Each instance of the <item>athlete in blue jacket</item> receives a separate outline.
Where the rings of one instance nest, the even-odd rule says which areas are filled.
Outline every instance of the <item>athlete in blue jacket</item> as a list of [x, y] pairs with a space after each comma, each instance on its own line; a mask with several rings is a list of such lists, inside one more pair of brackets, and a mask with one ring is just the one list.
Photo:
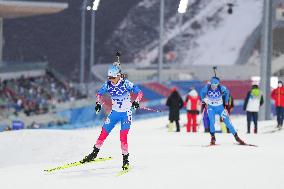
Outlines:
[[[215, 115], [217, 114], [221, 116], [223, 118], [224, 122], [229, 130], [234, 136], [237, 142], [240, 144], [244, 145], [245, 143], [238, 136], [232, 124], [227, 111], [225, 108], [227, 107], [229, 99], [229, 93], [228, 89], [224, 86], [220, 85], [220, 81], [218, 77], [212, 77], [209, 84], [203, 87], [201, 91], [201, 98], [202, 102], [207, 104], [207, 111], [210, 122], [211, 145], [215, 145], [216, 138], [215, 137], [215, 126], [214, 128], [215, 120]], [[225, 106], [224, 108], [222, 96], [226, 97], [225, 98]]]
[[[85, 162], [91, 161], [96, 158], [99, 151], [105, 140], [109, 134], [118, 122], [122, 123], [121, 124], [120, 137], [122, 154], [123, 156], [123, 165], [122, 167], [124, 170], [129, 168], [129, 161], [128, 159], [129, 155], [128, 150], [127, 135], [132, 123], [132, 108], [136, 109], [139, 108], [139, 102], [142, 98], [143, 94], [139, 87], [121, 76], [121, 70], [116, 64], [109, 66], [108, 73], [108, 81], [105, 82], [99, 90], [97, 94], [97, 100], [95, 109], [98, 113], [100, 111], [103, 104], [102, 96], [106, 93], [110, 94], [112, 101], [112, 110], [106, 119], [104, 124], [100, 135], [98, 138], [96, 143], [93, 148], [94, 148], [93, 152], [91, 153], [82, 160], [83, 164]], [[131, 102], [130, 92], [137, 94], [136, 101]]]

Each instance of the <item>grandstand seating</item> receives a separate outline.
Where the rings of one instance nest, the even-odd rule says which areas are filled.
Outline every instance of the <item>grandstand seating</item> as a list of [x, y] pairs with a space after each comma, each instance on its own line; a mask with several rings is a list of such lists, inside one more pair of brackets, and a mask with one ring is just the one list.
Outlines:
[[22, 77], [15, 79], [8, 79], [0, 81], [1, 85], [0, 92], [1, 90], [0, 101], [2, 107], [10, 107], [15, 109], [16, 114], [23, 110], [27, 115], [34, 114], [39, 114], [48, 112], [51, 107], [57, 103], [64, 102], [72, 100], [79, 99], [83, 97], [73, 86], [68, 83], [64, 83], [59, 80], [51, 73], [47, 72], [45, 75], [33, 77]]

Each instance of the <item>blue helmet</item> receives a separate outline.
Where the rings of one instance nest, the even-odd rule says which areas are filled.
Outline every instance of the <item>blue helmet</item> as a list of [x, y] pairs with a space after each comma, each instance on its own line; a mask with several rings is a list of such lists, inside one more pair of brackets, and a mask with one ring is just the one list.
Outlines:
[[121, 73], [121, 71], [119, 67], [114, 65], [110, 65], [108, 68], [108, 77], [116, 77], [120, 75]]
[[210, 81], [210, 84], [214, 86], [218, 86], [220, 83], [220, 79], [217, 77], [212, 77]]

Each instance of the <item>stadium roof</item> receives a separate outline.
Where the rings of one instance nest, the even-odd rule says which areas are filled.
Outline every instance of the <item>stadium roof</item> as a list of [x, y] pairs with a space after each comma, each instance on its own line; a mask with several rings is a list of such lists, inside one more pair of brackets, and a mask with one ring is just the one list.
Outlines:
[[68, 3], [59, 3], [49, 2], [23, 1], [13, 1], [2, 0], [4, 1], [0, 1], [0, 17], [5, 18], [14, 18], [32, 16], [37, 15], [48, 14], [52, 14], [57, 13], [67, 8], [68, 8]]

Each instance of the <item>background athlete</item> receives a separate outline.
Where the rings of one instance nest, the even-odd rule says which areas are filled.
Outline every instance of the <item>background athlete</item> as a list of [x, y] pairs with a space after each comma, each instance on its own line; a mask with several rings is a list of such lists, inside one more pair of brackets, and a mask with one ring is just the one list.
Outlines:
[[[207, 111], [209, 119], [210, 131], [211, 136], [211, 140], [210, 144], [214, 146], [216, 141], [215, 134], [215, 115], [217, 114], [219, 115], [223, 118], [224, 122], [229, 130], [234, 136], [237, 142], [242, 145], [245, 145], [246, 143], [240, 139], [232, 124], [227, 111], [225, 108], [228, 107], [229, 96], [229, 92], [225, 86], [220, 85], [220, 79], [217, 77], [212, 77], [209, 84], [203, 87], [201, 91], [201, 99], [203, 103], [207, 104]], [[225, 102], [225, 106], [224, 108], [222, 96], [224, 96]]]

